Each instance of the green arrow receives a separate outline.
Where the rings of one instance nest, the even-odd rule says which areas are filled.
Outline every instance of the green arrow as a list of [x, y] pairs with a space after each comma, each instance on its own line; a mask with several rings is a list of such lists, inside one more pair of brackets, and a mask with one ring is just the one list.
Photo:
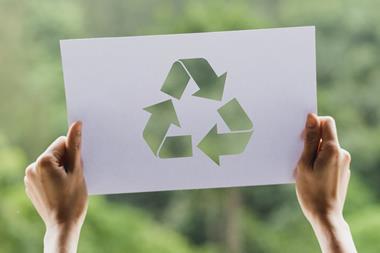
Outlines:
[[222, 99], [224, 90], [225, 81], [227, 73], [222, 74], [221, 76], [217, 76], [215, 72], [210, 65], [206, 59], [202, 58], [193, 58], [189, 59], [181, 59], [177, 61], [173, 64], [163, 85], [161, 90], [169, 95], [174, 97], [180, 99], [186, 87], [191, 76], [199, 88], [199, 90], [192, 95], [196, 96], [219, 101]]
[[161, 91], [175, 98], [180, 99], [187, 85], [190, 78], [190, 77], [183, 66], [179, 61], [176, 61], [172, 66], [161, 89]]
[[143, 137], [148, 144], [154, 154], [157, 155], [157, 152], [161, 144], [164, 140], [167, 132], [171, 124], [181, 127], [178, 119], [171, 99], [168, 100], [164, 101], [145, 108], [143, 109], [151, 113], [151, 115], [144, 129], [143, 133]]
[[200, 89], [192, 95], [196, 96], [211, 99], [219, 101], [222, 99], [224, 89], [225, 81], [227, 73], [225, 73], [218, 77], [206, 59], [202, 58], [195, 58], [191, 59], [181, 59], [180, 61], [183, 63], [193, 79]]
[[192, 155], [192, 139], [191, 135], [185, 135], [181, 136], [170, 136], [166, 137], [162, 146], [160, 149], [159, 153], [159, 157], [162, 158], [166, 158], [187, 157], [191, 157]]
[[239, 103], [236, 98], [235, 98], [230, 101], [218, 109], [218, 111], [220, 115], [231, 131], [235, 131], [248, 130], [252, 129], [253, 125], [251, 121], [246, 113]]
[[220, 165], [219, 156], [224, 155], [228, 155], [239, 154], [243, 152], [245, 148], [249, 141], [253, 131], [244, 132], [226, 133], [219, 134], [217, 131], [217, 125], [215, 125], [209, 132], [201, 141], [197, 146], [211, 159], [217, 164]]

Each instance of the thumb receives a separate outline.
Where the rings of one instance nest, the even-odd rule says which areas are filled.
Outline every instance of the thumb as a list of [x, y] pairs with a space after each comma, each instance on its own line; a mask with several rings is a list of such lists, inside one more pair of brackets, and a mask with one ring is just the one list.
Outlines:
[[320, 126], [320, 122], [318, 118], [315, 114], [308, 114], [305, 128], [304, 145], [304, 149], [301, 158], [301, 162], [306, 165], [309, 166], [313, 164], [315, 159], [317, 155], [318, 149], [320, 143], [321, 135]]
[[67, 154], [67, 162], [68, 166], [67, 170], [68, 172], [72, 172], [77, 169], [81, 169], [81, 143], [82, 123], [79, 121], [75, 121], [68, 130], [66, 142]]

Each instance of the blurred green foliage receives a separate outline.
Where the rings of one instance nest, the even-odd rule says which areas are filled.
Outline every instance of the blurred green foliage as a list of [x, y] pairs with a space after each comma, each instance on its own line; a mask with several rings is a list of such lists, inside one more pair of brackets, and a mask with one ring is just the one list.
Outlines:
[[[106, 1], [96, 0], [60, 0], [54, 1], [0, 0], [0, 248], [0, 252], [42, 252], [43, 225], [24, 193], [23, 182], [23, 170], [56, 136], [64, 134], [67, 127], [63, 83], [60, 61], [59, 39], [71, 38], [118, 36], [212, 31], [310, 25], [317, 25], [318, 98], [320, 114], [329, 114], [336, 118], [342, 146], [351, 151], [353, 159], [352, 175], [345, 213], [360, 252], [374, 253], [380, 250], [378, 235], [380, 228], [380, 98], [380, 14], [380, 0], [326, 0], [314, 1], [292, 0], [237, 0], [233, 1], [221, 0], [204, 1], [200, 0], [167, 0], [163, 1], [115, 0]], [[204, 190], [117, 195], [106, 197], [91, 197], [89, 211], [80, 242], [79, 252], [232, 252], [319, 252], [318, 245], [310, 227], [302, 215], [295, 197], [294, 185]]]

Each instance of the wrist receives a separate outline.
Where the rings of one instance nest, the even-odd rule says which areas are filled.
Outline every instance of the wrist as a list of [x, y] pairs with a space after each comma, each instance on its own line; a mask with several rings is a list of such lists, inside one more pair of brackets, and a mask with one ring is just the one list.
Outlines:
[[326, 214], [324, 215], [318, 215], [311, 218], [310, 222], [315, 232], [322, 250], [322, 252], [326, 253], [335, 252], [333, 253], [344, 252], [356, 252], [353, 242], [350, 230], [348, 223], [344, 220], [343, 214]]
[[334, 229], [334, 228], [347, 226], [347, 224], [343, 216], [343, 214], [339, 213], [324, 213], [322, 214], [317, 214], [311, 217], [310, 220], [313, 226], [317, 226], [322, 227], [326, 229]]
[[44, 240], [44, 253], [72, 253], [76, 252], [81, 228], [81, 224], [73, 223], [65, 223], [63, 224], [57, 224], [46, 226], [46, 230]]

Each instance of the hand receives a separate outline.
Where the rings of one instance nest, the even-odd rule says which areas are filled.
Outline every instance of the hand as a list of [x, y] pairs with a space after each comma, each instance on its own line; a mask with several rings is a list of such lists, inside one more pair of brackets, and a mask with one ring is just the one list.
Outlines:
[[70, 128], [66, 137], [60, 137], [53, 142], [41, 156], [33, 163], [27, 167], [24, 178], [26, 193], [31, 200], [36, 210], [43, 220], [46, 226], [46, 232], [44, 242], [44, 252], [76, 252], [80, 229], [84, 221], [87, 210], [87, 191], [83, 173], [83, 169], [80, 152], [81, 138], [81, 122], [75, 122]]
[[304, 132], [304, 150], [297, 166], [295, 174], [296, 178], [296, 190], [298, 199], [303, 212], [315, 231], [323, 252], [356, 252], [356, 251], [349, 228], [343, 217], [343, 209], [347, 191], [350, 175], [350, 154], [345, 150], [341, 148], [338, 141], [335, 123], [334, 119], [330, 117], [318, 117], [313, 114], [309, 114], [307, 120]]

